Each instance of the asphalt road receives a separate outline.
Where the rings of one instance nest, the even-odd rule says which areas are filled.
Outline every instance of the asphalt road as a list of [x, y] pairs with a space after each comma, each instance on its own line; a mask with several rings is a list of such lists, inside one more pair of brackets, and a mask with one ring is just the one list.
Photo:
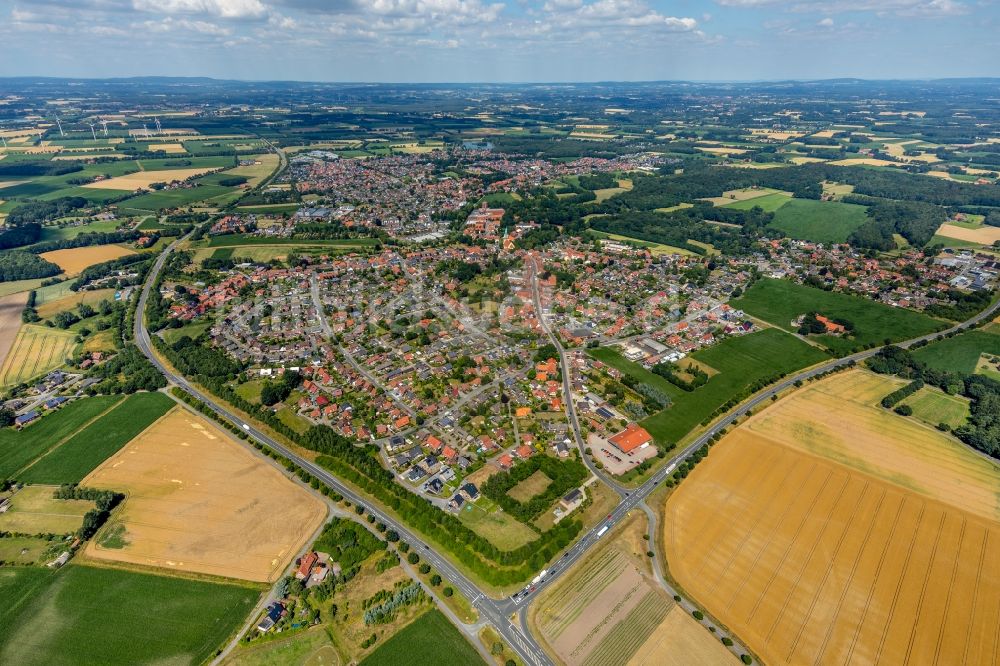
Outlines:
[[[203, 402], [219, 416], [241, 428], [254, 439], [293, 461], [355, 504], [362, 505], [377, 519], [395, 531], [415, 548], [416, 552], [462, 592], [479, 612], [482, 620], [490, 623], [527, 664], [541, 666], [553, 663], [525, 627], [519, 628], [509, 620], [514, 615], [524, 616], [523, 608], [578, 561], [651, 493], [678, 465], [707, 443], [710, 438], [750, 411], [767, 402], [776, 394], [793, 386], [797, 381], [806, 380], [839, 367], [871, 357], [879, 350], [873, 349], [830, 361], [787, 378], [755, 396], [728, 414], [682, 450], [637, 489], [629, 490], [613, 485], [624, 497], [608, 517], [586, 533], [535, 581], [511, 598], [490, 599], [445, 557], [436, 552], [398, 521], [369, 505], [365, 500], [327, 471], [295, 453], [217, 403], [211, 395], [204, 393], [163, 365], [153, 352], [143, 316], [151, 288], [178, 239], [161, 254], [150, 272], [139, 299], [135, 321], [135, 340], [140, 349], [167, 379]], [[907, 347], [991, 317], [1000, 307], [999, 301], [971, 319], [948, 330], [912, 339], [898, 344]], [[568, 369], [563, 360], [563, 373], [567, 404], [572, 402], [568, 388]], [[570, 413], [578, 445], [582, 442], [574, 414]], [[537, 316], [544, 322], [536, 291]], [[538, 269], [537, 262], [533, 267], [533, 281]], [[542, 323], [550, 338], [555, 338]]]

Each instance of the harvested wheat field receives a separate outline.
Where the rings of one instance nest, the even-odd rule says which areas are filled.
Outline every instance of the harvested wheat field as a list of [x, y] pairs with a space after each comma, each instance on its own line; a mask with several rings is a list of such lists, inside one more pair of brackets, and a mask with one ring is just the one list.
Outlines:
[[722, 643], [702, 626], [678, 605], [674, 605], [659, 626], [627, 663], [627, 666], [709, 666], [738, 664], [738, 659]]
[[147, 148], [151, 151], [161, 151], [170, 154], [186, 154], [187, 150], [179, 143], [159, 143], [157, 144], [150, 144]]
[[1000, 573], [993, 564], [1000, 558], [1000, 526], [997, 505], [1000, 469], [942, 434], [871, 404], [899, 384], [859, 370], [831, 377], [777, 403], [730, 433], [666, 502], [664, 543], [672, 575], [768, 664], [995, 664], [1000, 656]]
[[136, 253], [132, 250], [118, 245], [99, 245], [93, 246], [55, 250], [38, 255], [43, 259], [57, 265], [68, 275], [77, 275], [89, 266]]
[[22, 326], [0, 369], [0, 386], [12, 386], [37, 377], [64, 364], [66, 359], [71, 356], [76, 345], [74, 333], [30, 324]]
[[[562, 664], [596, 666], [626, 665], [633, 656], [642, 657], [641, 648], [660, 649], [655, 633], [666, 619], [674, 603], [651, 577], [648, 561], [643, 561], [646, 542], [641, 538], [645, 528], [644, 516], [635, 515], [620, 529], [606, 536], [602, 546], [575, 568], [571, 574], [543, 593], [531, 607], [529, 619], [538, 636], [549, 646], [549, 650]], [[674, 649], [674, 638], [667, 636], [668, 644]], [[698, 626], [709, 638], [708, 632]]]
[[1, 367], [15, 341], [22, 322], [21, 315], [28, 296], [25, 291], [0, 298], [0, 367]]
[[192, 168], [190, 169], [181, 169], [150, 171], [141, 171], [98, 181], [86, 185], [82, 187], [97, 189], [106, 189], [128, 191], [135, 191], [141, 189], [148, 189], [152, 183], [167, 183], [175, 181], [183, 181], [213, 171], [213, 168]]
[[286, 478], [283, 474], [209, 422], [178, 406], [152, 425], [84, 479], [82, 486], [122, 490], [128, 494], [120, 512], [87, 547], [88, 557], [264, 582], [273, 582], [323, 522], [327, 512], [324, 502]]
[[875, 158], [848, 158], [829, 162], [830, 165], [845, 166], [856, 166], [860, 165], [875, 166], [898, 167], [900, 164], [892, 161]]
[[963, 227], [945, 223], [938, 229], [937, 234], [951, 238], [967, 241], [979, 243], [986, 245], [991, 244], [1000, 239], [1000, 227], [984, 226], [974, 229], [970, 229]]

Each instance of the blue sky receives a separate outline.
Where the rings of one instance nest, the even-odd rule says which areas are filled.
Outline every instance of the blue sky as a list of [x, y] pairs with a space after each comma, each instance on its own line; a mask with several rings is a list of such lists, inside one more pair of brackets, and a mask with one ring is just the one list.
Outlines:
[[925, 78], [955, 76], [1000, 76], [1000, 0], [162, 0], [0, 0], [0, 76], [42, 75], [98, 77], [152, 75], [209, 76], [218, 78], [412, 82], [471, 81], [713, 80], [853, 77], [876, 78]]

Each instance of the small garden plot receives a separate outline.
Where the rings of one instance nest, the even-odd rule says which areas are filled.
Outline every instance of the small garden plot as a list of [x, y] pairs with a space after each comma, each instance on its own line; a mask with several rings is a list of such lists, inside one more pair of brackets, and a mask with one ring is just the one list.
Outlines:
[[0, 514], [0, 531], [28, 534], [71, 534], [81, 527], [84, 515], [95, 507], [95, 502], [86, 500], [59, 500], [52, 497], [58, 486], [43, 485], [24, 486], [10, 496], [10, 508], [4, 513]]
[[37, 565], [46, 564], [54, 559], [69, 546], [67, 537], [42, 538], [36, 537], [12, 537], [0, 537], [0, 562], [7, 564], [30, 565]]

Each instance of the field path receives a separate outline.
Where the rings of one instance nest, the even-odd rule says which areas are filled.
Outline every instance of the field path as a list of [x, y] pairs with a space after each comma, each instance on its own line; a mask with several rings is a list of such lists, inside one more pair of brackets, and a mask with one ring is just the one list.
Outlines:
[[102, 418], [112, 410], [123, 402], [125, 398], [123, 398], [113, 403], [105, 410], [79, 426], [76, 430], [68, 434], [58, 441], [37, 457], [29, 464], [17, 471], [17, 475], [21, 474], [36, 464], [43, 458], [57, 449], [80, 432], [88, 427], [96, 421]]

